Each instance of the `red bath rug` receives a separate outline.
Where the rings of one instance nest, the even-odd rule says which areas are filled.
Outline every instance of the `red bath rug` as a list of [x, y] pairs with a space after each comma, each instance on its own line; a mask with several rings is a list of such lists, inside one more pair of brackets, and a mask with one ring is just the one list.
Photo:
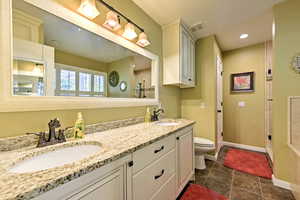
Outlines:
[[264, 154], [253, 152], [237, 149], [229, 149], [229, 150], [226, 155], [224, 163], [225, 166], [232, 168], [236, 170], [240, 171], [257, 176], [266, 178], [271, 179], [272, 177], [272, 170], [269, 165], [267, 157]]
[[221, 195], [207, 188], [203, 187], [199, 185], [193, 184], [191, 184], [187, 189], [183, 195], [180, 199], [181, 200], [228, 200], [228, 199]]

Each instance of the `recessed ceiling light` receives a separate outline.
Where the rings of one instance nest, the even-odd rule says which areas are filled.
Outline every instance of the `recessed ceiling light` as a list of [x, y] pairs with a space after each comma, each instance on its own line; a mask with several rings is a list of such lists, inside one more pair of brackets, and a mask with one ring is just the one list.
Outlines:
[[249, 35], [247, 34], [241, 34], [240, 37], [240, 39], [245, 39], [249, 37]]

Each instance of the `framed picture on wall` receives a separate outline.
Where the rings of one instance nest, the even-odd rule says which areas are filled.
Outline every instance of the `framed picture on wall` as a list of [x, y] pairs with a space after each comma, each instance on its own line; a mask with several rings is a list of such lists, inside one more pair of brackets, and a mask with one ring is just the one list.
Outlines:
[[243, 73], [231, 74], [231, 91], [232, 93], [249, 92], [254, 92], [254, 72], [245, 72], [247, 73]]

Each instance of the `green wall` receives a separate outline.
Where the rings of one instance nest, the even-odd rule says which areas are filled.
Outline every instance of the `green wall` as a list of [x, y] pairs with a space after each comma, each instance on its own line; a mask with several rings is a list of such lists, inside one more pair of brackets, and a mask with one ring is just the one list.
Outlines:
[[[124, 108], [102, 109], [78, 110], [45, 111], [35, 112], [24, 112], [4, 113], [0, 113], [1, 129], [6, 131], [0, 131], [0, 137], [4, 137], [22, 135], [28, 132], [45, 130], [48, 121], [54, 117], [58, 117], [61, 119], [63, 126], [71, 126], [75, 121], [77, 111], [82, 111], [87, 124], [105, 121], [124, 119], [137, 116], [144, 116], [146, 109], [145, 107], [134, 107], [132, 108]], [[152, 44], [146, 48], [160, 57], [160, 69], [161, 75], [160, 80], [162, 80], [162, 27], [158, 24], [135, 4], [130, 0], [107, 0], [106, 2], [122, 12], [131, 19], [144, 28]], [[180, 89], [176, 87], [166, 87], [160, 86], [160, 99], [166, 111], [165, 116], [175, 118], [180, 117], [181, 113], [180, 106]], [[76, 1], [74, 0], [66, 2], [64, 3], [71, 3]]]
[[[259, 44], [252, 46], [243, 48], [225, 52], [223, 52], [224, 75], [223, 77], [224, 89], [223, 93], [224, 107], [224, 141], [261, 147], [265, 147], [265, 124], [264, 126], [265, 118], [264, 104], [265, 86], [264, 76], [265, 68], [265, 44]], [[252, 93], [231, 93], [230, 85], [230, 75], [236, 73], [251, 72], [255, 72], [255, 91]], [[245, 102], [246, 106], [244, 107], [239, 107], [238, 102]]]
[[72, 66], [89, 69], [92, 70], [104, 72], [107, 72], [107, 64], [103, 62], [98, 61], [91, 59], [85, 57], [79, 56], [65, 52], [55, 49], [55, 63], [58, 63]]
[[287, 146], [288, 138], [288, 96], [300, 96], [300, 75], [294, 72], [290, 66], [293, 56], [300, 52], [300, 24], [299, 26], [300, 18], [300, 0], [289, 0], [280, 4], [274, 6], [275, 33], [274, 44], [274, 68], [273, 91], [274, 102], [273, 105], [273, 136], [274, 138], [273, 145], [275, 169], [275, 176], [280, 179], [288, 181], [293, 183], [297, 183], [299, 191], [300, 179], [300, 168], [297, 169], [297, 160], [300, 164], [300, 158]]
[[[132, 66], [134, 63], [134, 58], [132, 57], [128, 57], [113, 62], [108, 64], [108, 74], [109, 74], [113, 71], [117, 71], [119, 75], [119, 83], [116, 87], [112, 87], [109, 83], [108, 86], [108, 95], [109, 97], [122, 98], [132, 98], [134, 93], [133, 89], [135, 88], [134, 81], [135, 76], [134, 73], [134, 69]], [[127, 84], [127, 90], [123, 92], [121, 91], [120, 90], [120, 86], [119, 86], [121, 81], [125, 81]]]
[[181, 90], [181, 95], [182, 103], [181, 107], [182, 111], [182, 117], [188, 119], [195, 120], [196, 122], [194, 132], [196, 136], [201, 137], [207, 138], [213, 141], [217, 140], [216, 139], [216, 56], [221, 54], [218, 45], [214, 36], [210, 36], [205, 38], [199, 39], [196, 43], [196, 88], [185, 89]]

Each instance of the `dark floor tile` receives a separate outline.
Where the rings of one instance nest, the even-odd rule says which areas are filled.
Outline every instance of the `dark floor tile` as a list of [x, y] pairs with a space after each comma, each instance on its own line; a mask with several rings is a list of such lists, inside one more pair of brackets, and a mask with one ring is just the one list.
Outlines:
[[223, 165], [219, 163], [214, 163], [216, 164], [212, 167], [211, 171], [215, 170], [223, 172], [224, 174], [228, 174], [232, 175], [233, 170], [230, 168], [226, 167]]
[[226, 171], [214, 169], [213, 169], [210, 171], [209, 178], [212, 178], [219, 181], [220, 182], [231, 184], [232, 180], [232, 173]]
[[258, 182], [259, 182], [259, 178], [260, 177], [256, 176], [246, 173], [239, 171], [234, 170], [234, 176], [238, 178], [242, 178], [255, 181]]
[[217, 162], [224, 161], [226, 154], [227, 153], [219, 153], [218, 156]]
[[208, 170], [212, 168], [215, 162], [210, 160], [205, 160], [206, 166], [206, 167]]
[[197, 179], [193, 182], [196, 184], [203, 186], [205, 186], [206, 180], [209, 178], [205, 177], [200, 177], [196, 178]]
[[260, 187], [259, 178], [251, 175], [240, 172], [235, 171], [234, 173], [233, 180], [233, 187], [248, 191], [249, 192], [256, 193], [257, 195], [261, 195], [261, 191]]
[[267, 179], [265, 178], [259, 177], [260, 182], [263, 184], [273, 184], [271, 179]]
[[195, 172], [196, 177], [208, 176], [207, 175], [209, 174], [209, 170], [207, 169], [202, 170], [196, 169]]
[[228, 198], [229, 197], [231, 184], [226, 182], [221, 182], [213, 178], [208, 178], [205, 183], [204, 186], [224, 196]]
[[267, 184], [263, 183], [261, 184], [262, 190], [262, 195], [264, 200], [295, 200], [295, 199], [291, 191], [274, 186], [272, 183]]
[[273, 186], [272, 180], [255, 176], [234, 170], [230, 168], [225, 167], [223, 164], [226, 154], [231, 147], [223, 146], [220, 151], [216, 162], [212, 161], [206, 160], [207, 169], [203, 170], [196, 170], [196, 179], [194, 183], [207, 187], [212, 190], [218, 193], [227, 197], [227, 198], [231, 197], [231, 200], [295, 200], [295, 199], [290, 191]]
[[249, 192], [239, 188], [234, 188], [232, 189], [231, 200], [262, 200], [261, 196], [254, 193]]

